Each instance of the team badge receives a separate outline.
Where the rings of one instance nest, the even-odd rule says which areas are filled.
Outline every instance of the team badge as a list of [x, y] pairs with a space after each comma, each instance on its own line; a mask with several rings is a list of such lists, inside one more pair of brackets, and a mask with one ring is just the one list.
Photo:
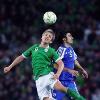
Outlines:
[[49, 50], [47, 48], [43, 51], [47, 52]]
[[38, 47], [37, 48], [36, 46], [35, 51], [38, 51]]

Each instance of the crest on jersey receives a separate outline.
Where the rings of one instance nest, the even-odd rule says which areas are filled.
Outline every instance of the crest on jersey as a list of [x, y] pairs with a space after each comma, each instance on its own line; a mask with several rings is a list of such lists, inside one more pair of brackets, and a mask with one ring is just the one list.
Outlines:
[[38, 51], [38, 47], [37, 48], [36, 46], [35, 51]]
[[43, 51], [48, 52], [48, 48], [47, 48]]

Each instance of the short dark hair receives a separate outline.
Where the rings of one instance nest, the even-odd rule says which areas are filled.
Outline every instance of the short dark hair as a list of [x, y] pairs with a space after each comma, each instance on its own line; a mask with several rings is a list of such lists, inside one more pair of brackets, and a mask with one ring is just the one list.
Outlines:
[[59, 38], [59, 40], [62, 44], [63, 42], [63, 38], [65, 38], [67, 33], [68, 32], [63, 32], [65, 33], [60, 33]]
[[59, 45], [63, 44], [63, 38], [66, 38], [66, 34], [71, 33], [73, 32], [69, 31], [61, 31], [58, 38], [58, 44], [61, 44]]
[[70, 31], [66, 31], [61, 34], [61, 39], [65, 38], [68, 33], [71, 33], [72, 36], [72, 32]]
[[53, 30], [51, 29], [46, 29], [43, 33], [43, 34], [47, 32], [51, 33], [53, 36], [52, 40], [53, 42], [55, 38], [55, 34]]

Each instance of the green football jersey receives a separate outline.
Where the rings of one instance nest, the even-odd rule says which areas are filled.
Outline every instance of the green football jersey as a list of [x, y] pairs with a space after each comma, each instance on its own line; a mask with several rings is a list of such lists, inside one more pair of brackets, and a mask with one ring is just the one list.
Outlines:
[[36, 80], [41, 76], [44, 75], [46, 75], [51, 72], [53, 71], [53, 66], [51, 64], [53, 59], [55, 62], [59, 60], [59, 57], [56, 51], [54, 51], [56, 50], [48, 46], [47, 48], [40, 47], [39, 44], [36, 44], [34, 45], [27, 50], [23, 53], [22, 52], [23, 57], [27, 58], [28, 57], [32, 57], [32, 67], [35, 81]]

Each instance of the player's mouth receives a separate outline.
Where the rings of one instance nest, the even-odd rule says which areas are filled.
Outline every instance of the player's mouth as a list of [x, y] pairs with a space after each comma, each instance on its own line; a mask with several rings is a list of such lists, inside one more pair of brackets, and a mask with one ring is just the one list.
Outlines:
[[47, 38], [44, 40], [48, 41], [48, 38]]

